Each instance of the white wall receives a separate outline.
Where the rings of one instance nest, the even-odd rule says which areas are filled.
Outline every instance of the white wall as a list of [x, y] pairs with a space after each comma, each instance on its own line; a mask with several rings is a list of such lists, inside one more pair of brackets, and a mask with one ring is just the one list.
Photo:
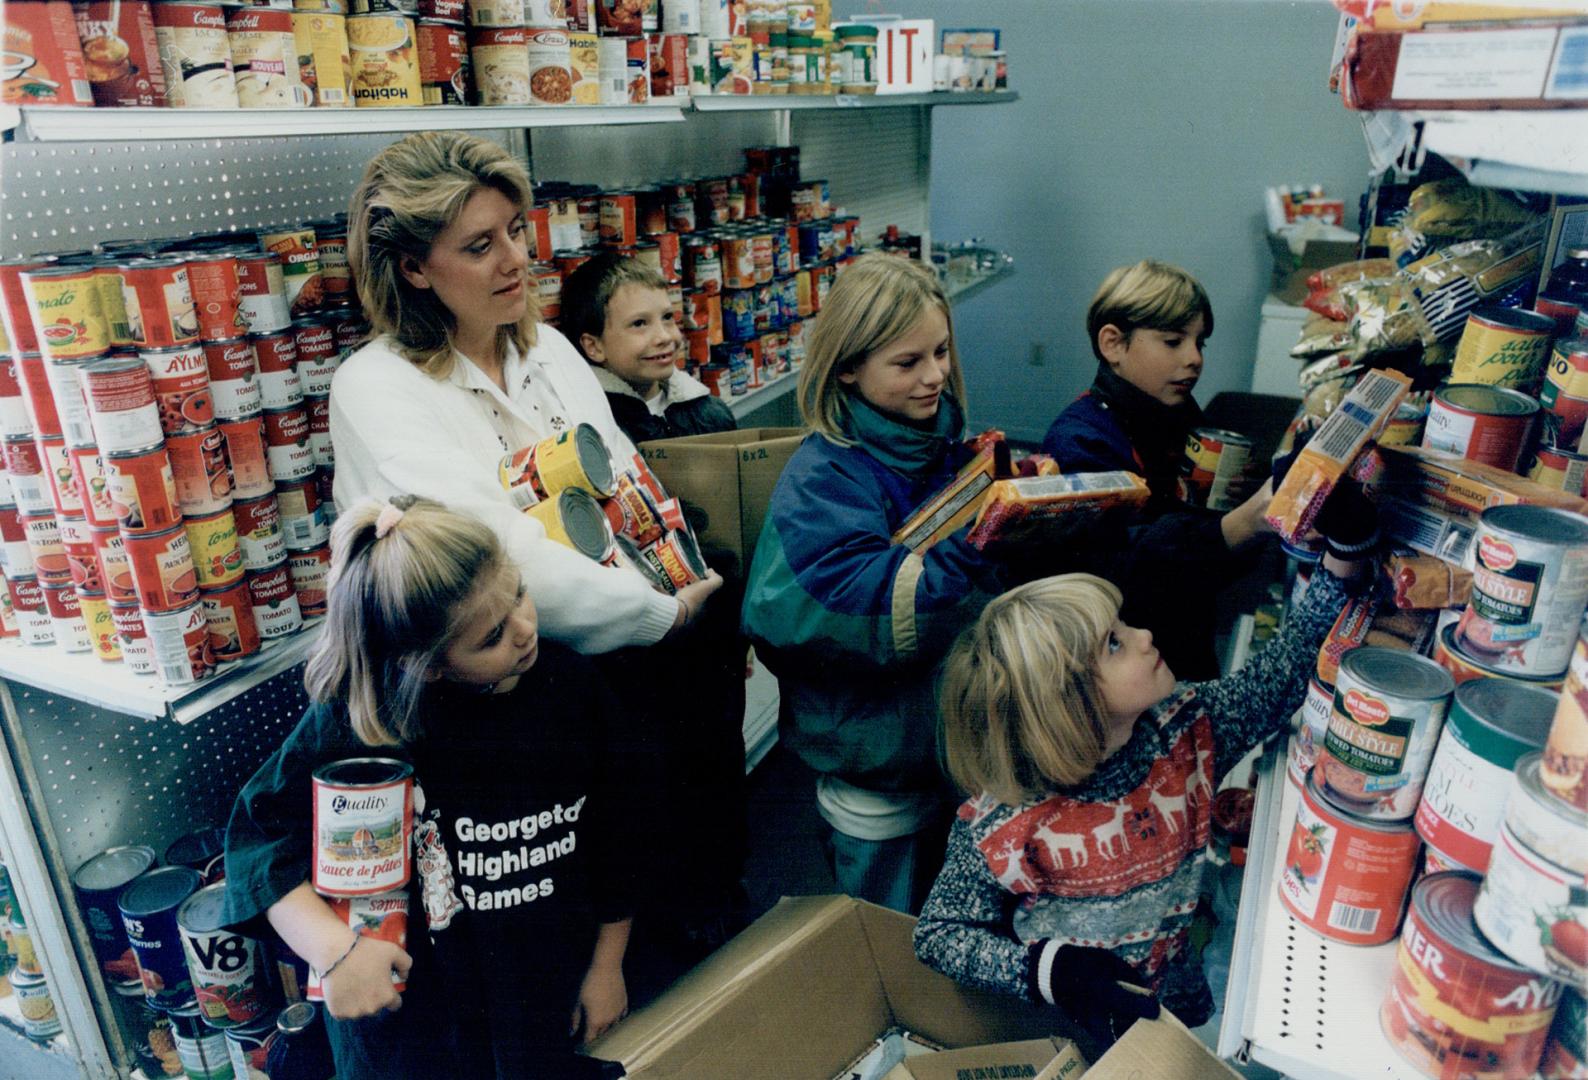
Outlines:
[[961, 356], [965, 358], [974, 423], [1003, 426], [1013, 438], [1039, 438], [1055, 415], [1090, 383], [1095, 365], [1084, 332], [1084, 309], [1108, 269], [1151, 255], [1181, 265], [1200, 278], [1211, 296], [1217, 323], [1198, 397], [1205, 405], [1217, 391], [1249, 387], [1259, 313], [1271, 265], [1262, 236], [1261, 190], [1269, 184], [1318, 182], [1346, 200], [1349, 227], [1369, 169], [1358, 122], [1325, 87], [1338, 13], [1324, 0], [891, 0], [837, 0], [838, 16], [886, 10], [936, 19], [941, 26], [1000, 27], [1018, 102], [1008, 106], [939, 108], [933, 114], [932, 229], [940, 242], [978, 236], [1014, 255], [1019, 274], [956, 309]]

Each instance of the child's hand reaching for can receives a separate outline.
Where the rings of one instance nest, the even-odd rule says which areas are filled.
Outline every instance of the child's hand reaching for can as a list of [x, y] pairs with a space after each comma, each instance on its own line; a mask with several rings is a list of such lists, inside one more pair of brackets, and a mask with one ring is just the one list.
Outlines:
[[330, 1015], [340, 1020], [348, 1020], [375, 1015], [383, 1011], [395, 1011], [401, 1008], [402, 998], [393, 986], [393, 971], [405, 982], [412, 964], [411, 956], [397, 944], [372, 937], [361, 937], [354, 948], [322, 980], [324, 1003]]

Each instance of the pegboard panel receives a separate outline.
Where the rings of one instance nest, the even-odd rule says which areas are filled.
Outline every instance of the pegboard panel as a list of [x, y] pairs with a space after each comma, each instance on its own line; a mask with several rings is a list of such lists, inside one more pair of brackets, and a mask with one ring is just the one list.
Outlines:
[[684, 123], [614, 127], [533, 129], [528, 135], [536, 179], [595, 184], [611, 190], [639, 186], [669, 179], [728, 174], [744, 170], [743, 148], [755, 145], [777, 144], [777, 113], [759, 112], [702, 114], [686, 112]]
[[301, 664], [279, 674], [185, 726], [111, 712], [15, 683], [9, 684], [39, 788], [39, 809], [48, 815], [66, 867], [72, 868], [108, 846], [145, 843], [159, 852], [175, 838], [208, 825], [225, 825], [236, 793], [300, 720], [307, 704]]
[[[106, 239], [151, 239], [227, 230], [245, 230], [324, 217], [346, 210], [351, 193], [370, 157], [402, 135], [385, 133], [307, 138], [274, 138], [62, 143], [9, 142], [0, 147], [0, 236], [5, 256], [84, 248]], [[481, 132], [504, 142], [504, 132]]]
[[794, 111], [791, 115], [791, 142], [800, 147], [803, 179], [827, 179], [833, 204], [860, 216], [862, 236], [870, 244], [892, 223], [903, 231], [926, 235], [929, 223], [930, 109], [920, 107]]

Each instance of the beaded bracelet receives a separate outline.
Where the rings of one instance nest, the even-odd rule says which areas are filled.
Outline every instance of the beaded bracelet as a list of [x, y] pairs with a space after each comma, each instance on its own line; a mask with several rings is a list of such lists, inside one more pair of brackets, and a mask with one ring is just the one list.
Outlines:
[[362, 935], [355, 933], [355, 937], [344, 952], [325, 970], [315, 973], [322, 985], [349, 956], [362, 938]]

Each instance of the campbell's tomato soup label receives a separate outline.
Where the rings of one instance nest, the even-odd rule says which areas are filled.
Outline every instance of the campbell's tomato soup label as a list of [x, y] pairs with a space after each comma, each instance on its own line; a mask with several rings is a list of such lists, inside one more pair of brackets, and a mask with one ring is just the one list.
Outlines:
[[247, 583], [256, 627], [260, 637], [267, 640], [288, 635], [301, 629], [303, 623], [301, 610], [287, 565], [284, 561], [275, 566], [247, 574]]
[[1493, 507], [1482, 514], [1475, 543], [1472, 598], [1456, 629], [1459, 644], [1478, 661], [1502, 674], [1516, 673], [1547, 677], [1562, 674], [1568, 665], [1588, 597], [1588, 518], [1570, 512], [1529, 505]]
[[410, 843], [412, 830], [413, 790], [411, 765], [390, 759], [358, 758], [323, 766], [313, 774], [313, 810], [315, 849], [312, 882], [315, 890], [326, 896], [360, 896], [389, 891], [406, 885], [411, 875]]

